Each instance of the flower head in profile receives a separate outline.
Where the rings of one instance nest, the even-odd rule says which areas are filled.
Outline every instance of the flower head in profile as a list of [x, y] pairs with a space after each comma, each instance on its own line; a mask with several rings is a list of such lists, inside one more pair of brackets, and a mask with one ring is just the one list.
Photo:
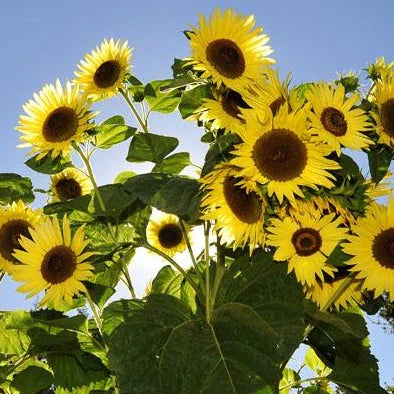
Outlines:
[[32, 147], [30, 152], [35, 153], [39, 151], [38, 160], [49, 154], [54, 158], [60, 155], [64, 156], [71, 152], [73, 142], [83, 142], [86, 137], [86, 131], [93, 127], [91, 120], [97, 115], [90, 111], [90, 103], [81, 95], [78, 86], [73, 86], [68, 81], [63, 89], [63, 87], [58, 79], [55, 85], [48, 84], [38, 93], [34, 95], [34, 99], [29, 100], [23, 107], [26, 114], [19, 117], [19, 126], [15, 127], [23, 134], [20, 138], [24, 143], [20, 147]]
[[93, 266], [85, 261], [95, 253], [83, 251], [90, 241], [85, 240], [83, 227], [79, 227], [72, 237], [69, 219], [64, 215], [62, 228], [57, 218], [44, 217], [34, 229], [30, 229], [30, 237], [22, 237], [20, 241], [21, 249], [16, 250], [13, 255], [21, 264], [14, 267], [13, 278], [17, 281], [24, 282], [17, 291], [29, 293], [27, 297], [31, 297], [45, 290], [45, 296], [40, 302], [40, 306], [47, 305], [59, 310], [63, 302], [71, 305], [73, 296], [87, 291], [83, 282], [92, 276]]
[[128, 45], [127, 41], [123, 42], [120, 40], [115, 41], [111, 38], [110, 40], [104, 39], [100, 46], [97, 46], [95, 50], [92, 50], [91, 54], [86, 54], [85, 59], [81, 61], [78, 66], [79, 70], [75, 72], [76, 77], [75, 82], [88, 96], [94, 100], [98, 100], [107, 98], [117, 93], [119, 88], [123, 88], [126, 75], [130, 70], [130, 62], [132, 54], [132, 50]]
[[219, 88], [222, 84], [230, 89], [241, 93], [257, 80], [261, 78], [265, 66], [272, 64], [273, 60], [267, 57], [273, 50], [265, 44], [269, 41], [268, 35], [262, 34], [262, 28], [255, 28], [255, 19], [253, 15], [246, 17], [228, 9], [222, 13], [217, 7], [209, 20], [200, 14], [198, 27], [193, 27], [189, 35], [192, 52], [190, 63], [196, 71], [202, 71], [202, 78], [210, 78]]

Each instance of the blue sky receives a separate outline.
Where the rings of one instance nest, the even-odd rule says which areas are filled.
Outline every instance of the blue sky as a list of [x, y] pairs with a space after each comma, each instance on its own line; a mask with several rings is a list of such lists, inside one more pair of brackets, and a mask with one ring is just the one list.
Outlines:
[[[244, 14], [255, 14], [257, 21], [271, 37], [270, 45], [275, 49], [273, 55], [282, 74], [292, 70], [294, 83], [336, 78], [336, 72], [361, 69], [377, 57], [383, 55], [389, 60], [394, 60], [394, 26], [392, 19], [394, 4], [392, 0], [271, 1], [256, 0], [252, 1], [133, 1], [71, 0], [60, 2], [42, 0], [34, 2], [22, 0], [16, 1], [3, 0], [1, 4], [0, 23], [0, 35], [2, 39], [2, 59], [0, 63], [0, 128], [2, 135], [0, 147], [0, 172], [15, 172], [32, 178], [35, 186], [46, 188], [48, 180], [46, 176], [37, 175], [24, 165], [26, 150], [16, 148], [19, 135], [14, 129], [17, 124], [22, 105], [47, 82], [54, 82], [58, 77], [62, 82], [72, 78], [78, 61], [104, 38], [126, 38], [134, 49], [134, 74], [144, 82], [170, 77], [173, 58], [189, 55], [188, 43], [181, 31], [188, 28], [188, 23], [196, 24], [198, 12], [208, 15], [218, 6], [223, 9], [230, 7]], [[151, 131], [176, 136], [181, 140], [179, 150], [191, 150], [194, 162], [201, 163], [204, 156], [204, 149], [199, 142], [201, 132], [192, 123], [182, 122], [177, 114], [170, 116], [155, 116], [151, 122]], [[111, 182], [119, 171], [136, 169], [124, 160], [127, 150], [127, 143], [109, 152], [97, 156], [94, 165], [100, 184]], [[381, 361], [382, 381], [388, 382], [394, 371], [394, 361], [387, 349], [394, 348], [393, 336], [384, 335], [379, 327], [371, 326], [373, 351]], [[7, 279], [0, 284], [0, 310], [30, 307], [31, 303], [24, 301], [24, 296], [14, 293], [15, 285]], [[123, 114], [131, 125], [135, 124], [122, 101], [116, 98], [94, 106], [101, 111], [98, 119], [102, 120], [116, 113]]]

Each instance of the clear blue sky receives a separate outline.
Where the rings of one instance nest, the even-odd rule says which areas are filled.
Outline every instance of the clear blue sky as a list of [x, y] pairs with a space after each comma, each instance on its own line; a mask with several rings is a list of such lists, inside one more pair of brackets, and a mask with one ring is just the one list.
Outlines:
[[[183, 57], [189, 55], [188, 43], [181, 31], [188, 28], [188, 23], [196, 24], [198, 12], [209, 15], [216, 6], [223, 8], [231, 7], [244, 14], [255, 14], [257, 21], [271, 37], [270, 43], [274, 50], [273, 55], [283, 74], [292, 70], [294, 83], [335, 78], [337, 71], [359, 70], [379, 56], [384, 55], [387, 60], [394, 60], [394, 0], [340, 0], [322, 1], [310, 0], [286, 1], [282, 0], [272, 1], [255, 0], [251, 1], [161, 1], [117, 1], [87, 0], [49, 1], [3, 0], [1, 4], [0, 29], [2, 52], [0, 64], [0, 128], [2, 135], [0, 147], [0, 172], [15, 172], [33, 179], [35, 187], [47, 187], [48, 177], [37, 175], [24, 165], [26, 150], [17, 149], [19, 133], [14, 131], [23, 104], [47, 82], [53, 82], [57, 77], [62, 81], [72, 78], [78, 61], [103, 39], [112, 37], [127, 39], [134, 49], [134, 74], [144, 82], [155, 79], [163, 79], [171, 76], [171, 65], [174, 57]], [[199, 143], [200, 132], [192, 123], [180, 122], [178, 115], [170, 116], [158, 116], [151, 120], [151, 129], [156, 132], [175, 136], [181, 139], [180, 150], [192, 150], [192, 159], [197, 163], [201, 163], [205, 154]], [[98, 157], [94, 164], [100, 184], [111, 182], [117, 173], [125, 169], [136, 169], [123, 160], [127, 150], [127, 143]], [[384, 335], [380, 329], [372, 326], [371, 341], [374, 354], [381, 360], [382, 383], [394, 376], [394, 363], [391, 350], [394, 346], [393, 336]], [[24, 296], [14, 293], [15, 286], [6, 279], [0, 286], [0, 310], [30, 307], [31, 303], [24, 301]], [[116, 113], [124, 114], [133, 123], [123, 103], [117, 98], [94, 106], [102, 112], [98, 119], [102, 120]]]

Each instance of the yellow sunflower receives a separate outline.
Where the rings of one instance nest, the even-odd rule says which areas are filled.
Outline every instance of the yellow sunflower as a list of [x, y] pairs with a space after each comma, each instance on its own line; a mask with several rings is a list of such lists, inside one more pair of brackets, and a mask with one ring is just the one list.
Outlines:
[[375, 63], [369, 65], [367, 69], [368, 72], [371, 79], [375, 80], [379, 79], [383, 79], [387, 77], [387, 76], [393, 68], [394, 64], [394, 62], [386, 63], [385, 59], [384, 57], [380, 57], [376, 59]]
[[347, 99], [345, 95], [345, 90], [342, 84], [339, 84], [337, 88], [326, 83], [311, 86], [305, 94], [306, 99], [311, 103], [311, 109], [308, 110], [308, 117], [310, 121], [311, 131], [316, 137], [317, 141], [321, 141], [325, 143], [334, 151], [339, 155], [341, 154], [341, 146], [352, 149], [359, 150], [366, 148], [374, 142], [362, 133], [369, 128], [368, 118], [365, 112], [359, 108], [353, 109], [352, 108], [360, 98], [358, 94], [353, 94]]
[[30, 229], [30, 238], [22, 237], [20, 244], [24, 250], [15, 250], [14, 257], [22, 264], [14, 266], [13, 277], [16, 281], [26, 282], [17, 291], [29, 293], [27, 297], [31, 297], [42, 291], [47, 291], [44, 297], [40, 302], [40, 306], [49, 305], [57, 309], [65, 302], [71, 305], [73, 296], [81, 292], [87, 292], [83, 282], [92, 276], [93, 266], [85, 261], [95, 253], [89, 252], [82, 253], [90, 240], [84, 240], [84, 230], [80, 226], [72, 238], [68, 217], [64, 216], [62, 230], [56, 217], [52, 219], [47, 217], [37, 224], [34, 229]]
[[223, 84], [229, 88], [241, 93], [256, 81], [262, 78], [262, 73], [265, 66], [274, 62], [268, 55], [272, 53], [272, 49], [266, 45], [270, 38], [265, 34], [261, 34], [263, 28], [254, 28], [255, 20], [253, 15], [246, 17], [228, 9], [223, 13], [217, 8], [209, 20], [200, 14], [198, 28], [192, 26], [189, 35], [192, 54], [189, 64], [192, 64], [194, 69], [202, 72], [202, 78], [212, 78], [213, 82], [219, 87]]
[[[150, 244], [165, 253], [172, 258], [177, 252], [182, 252], [186, 249], [187, 245], [183, 235], [181, 225], [177, 216], [158, 211], [151, 218], [147, 226], [146, 231], [147, 239]], [[189, 228], [187, 224], [185, 224], [185, 228], [188, 234], [189, 232]]]
[[51, 191], [53, 195], [53, 201], [65, 201], [85, 195], [90, 193], [92, 189], [92, 185], [90, 179], [80, 171], [78, 169], [71, 167], [65, 169], [59, 173], [51, 176]]
[[[256, 247], [264, 245], [265, 237], [265, 233], [263, 227], [266, 204], [264, 199], [261, 194], [252, 182], [248, 182], [241, 178], [237, 169], [233, 167], [223, 165], [218, 167], [213, 171], [200, 180], [203, 188], [206, 194], [203, 198], [201, 206], [203, 210], [202, 220], [216, 220], [215, 230], [218, 231], [222, 241], [227, 245], [232, 244], [234, 249], [238, 247], [245, 247], [248, 243], [250, 254]], [[241, 182], [245, 186], [240, 186]]]
[[32, 99], [22, 106], [27, 115], [21, 115], [19, 119], [19, 126], [15, 128], [24, 134], [19, 138], [26, 143], [19, 146], [32, 146], [31, 153], [40, 152], [38, 159], [42, 158], [50, 152], [53, 159], [59, 155], [66, 155], [72, 150], [72, 142], [82, 142], [85, 138], [85, 132], [94, 126], [90, 121], [96, 114], [89, 111], [90, 103], [80, 95], [79, 90], [77, 86], [73, 86], [68, 81], [64, 89], [58, 79], [55, 85], [47, 84], [38, 94], [34, 94], [34, 100]]
[[[317, 304], [320, 309], [322, 309], [336, 292], [338, 289], [347, 278], [349, 273], [349, 266], [338, 266], [333, 278], [325, 274], [323, 281], [318, 279], [312, 287], [304, 286], [305, 293], [307, 299], [310, 299]], [[364, 303], [364, 299], [362, 295], [362, 280], [353, 280], [353, 281], [340, 296], [329, 308], [331, 310], [335, 309], [340, 310], [341, 308], [346, 309], [350, 306], [360, 305]]]
[[244, 130], [239, 133], [244, 142], [236, 146], [234, 153], [237, 157], [231, 160], [231, 163], [241, 168], [240, 175], [262, 184], [267, 184], [268, 196], [275, 194], [281, 204], [285, 196], [290, 202], [294, 201], [294, 195], [305, 197], [299, 186], [306, 186], [316, 189], [320, 186], [331, 188], [335, 185], [331, 180], [336, 178], [327, 171], [341, 168], [337, 163], [324, 157], [327, 152], [323, 146], [310, 142], [310, 136], [307, 132], [305, 111], [301, 110], [289, 113], [287, 103], [279, 108], [278, 113], [274, 116], [268, 110], [265, 123], [255, 121], [252, 117], [246, 118], [247, 124]]
[[394, 301], [394, 200], [390, 196], [388, 206], [384, 207], [377, 204], [372, 204], [370, 208], [366, 212], [366, 216], [358, 220], [356, 225], [352, 227], [353, 235], [348, 236], [349, 242], [343, 245], [344, 252], [353, 256], [347, 263], [354, 265], [350, 270], [358, 273], [355, 278], [364, 279], [363, 289], [374, 291], [375, 298], [384, 292], [388, 292], [391, 301]]
[[29, 208], [25, 207], [24, 203], [20, 200], [18, 202], [14, 202], [9, 206], [5, 208], [0, 208], [0, 270], [12, 274], [14, 267], [18, 262], [13, 255], [13, 252], [21, 247], [20, 242], [22, 235], [29, 238], [29, 229], [34, 228], [40, 217], [40, 213]]
[[284, 218], [284, 220], [276, 219], [272, 219], [271, 224], [268, 230], [271, 234], [268, 236], [267, 245], [273, 246], [277, 248], [274, 254], [274, 259], [280, 261], [288, 261], [288, 273], [294, 271], [298, 281], [309, 286], [315, 285], [317, 278], [324, 280], [324, 273], [333, 276], [336, 270], [335, 266], [327, 263], [327, 258], [338, 244], [345, 236], [347, 229], [343, 227], [339, 227], [342, 223], [340, 217], [334, 220], [335, 214], [330, 214], [317, 218], [305, 212], [304, 215], [299, 216], [297, 221], [289, 217]]
[[378, 142], [393, 146], [394, 144], [394, 71], [391, 71], [386, 77], [376, 82], [376, 88], [374, 94], [375, 101], [378, 109], [378, 113], [373, 113], [373, 116], [377, 124], [376, 129], [379, 136]]
[[205, 123], [208, 122], [212, 122], [211, 127], [212, 130], [216, 130], [223, 129], [225, 133], [236, 132], [246, 124], [241, 114], [241, 109], [250, 107], [245, 102], [240, 94], [232, 90], [227, 90], [222, 93], [216, 92], [216, 100], [208, 99], [203, 100], [203, 105], [196, 111], [199, 115], [199, 120]]
[[130, 63], [132, 50], [128, 45], [128, 41], [122, 42], [119, 40], [115, 42], [113, 39], [108, 40], [104, 39], [100, 46], [97, 46], [95, 50], [92, 50], [91, 54], [86, 54], [85, 59], [81, 61], [78, 67], [81, 70], [75, 72], [76, 77], [75, 83], [81, 86], [82, 90], [93, 100], [98, 100], [107, 98], [117, 93], [118, 89], [123, 87], [126, 74], [130, 71]]

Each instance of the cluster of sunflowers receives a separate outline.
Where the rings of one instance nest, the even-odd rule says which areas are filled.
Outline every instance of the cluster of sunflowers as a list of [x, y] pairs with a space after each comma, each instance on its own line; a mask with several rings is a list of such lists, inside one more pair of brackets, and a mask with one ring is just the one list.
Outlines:
[[[369, 74], [374, 83], [364, 99], [346, 81], [358, 81], [351, 74], [334, 83], [316, 83], [290, 88], [290, 78], [281, 81], [277, 70], [272, 69], [271, 49], [267, 44], [269, 37], [256, 27], [253, 16], [245, 17], [228, 10], [222, 13], [217, 9], [209, 20], [201, 16], [198, 25], [187, 32], [192, 51], [191, 57], [183, 61], [183, 66], [199, 84], [209, 86], [211, 94], [203, 99], [191, 118], [204, 125], [214, 144], [229, 136], [233, 136], [231, 148], [223, 154], [224, 160], [202, 176], [202, 220], [215, 222], [214, 228], [223, 244], [237, 248], [248, 248], [251, 255], [256, 248], [273, 253], [275, 261], [287, 261], [289, 273], [293, 271], [298, 281], [304, 286], [305, 294], [324, 309], [363, 302], [363, 292], [372, 292], [375, 298], [386, 292], [394, 300], [394, 201], [391, 196], [387, 206], [379, 205], [375, 198], [390, 195], [390, 186], [343, 171], [350, 159], [342, 149], [367, 151], [375, 147], [390, 151], [394, 143], [394, 68], [380, 59], [370, 67]], [[74, 148], [87, 166], [84, 170], [71, 166], [51, 177], [51, 193], [53, 201], [64, 202], [90, 193], [97, 188], [88, 159], [80, 147], [90, 139], [96, 113], [90, 110], [92, 102], [108, 98], [119, 93], [130, 103], [129, 90], [131, 50], [126, 42], [106, 40], [80, 63], [74, 82], [48, 84], [26, 104], [18, 126], [24, 146], [29, 146], [36, 160], [66, 160]], [[68, 216], [61, 222], [27, 207], [20, 201], [2, 209], [0, 217], [0, 268], [24, 284], [18, 289], [32, 296], [45, 290], [41, 304], [57, 308], [63, 301], [70, 302], [78, 292], [87, 292], [83, 282], [93, 276], [93, 266], [87, 262], [94, 252], [85, 250], [88, 244], [81, 226], [72, 237]], [[158, 222], [152, 220], [147, 227], [148, 239], [156, 238], [157, 249], [170, 256], [185, 249], [188, 243], [188, 231], [176, 217], [171, 215]], [[148, 125], [133, 111], [145, 132]], [[354, 209], [343, 201], [360, 204]]]

